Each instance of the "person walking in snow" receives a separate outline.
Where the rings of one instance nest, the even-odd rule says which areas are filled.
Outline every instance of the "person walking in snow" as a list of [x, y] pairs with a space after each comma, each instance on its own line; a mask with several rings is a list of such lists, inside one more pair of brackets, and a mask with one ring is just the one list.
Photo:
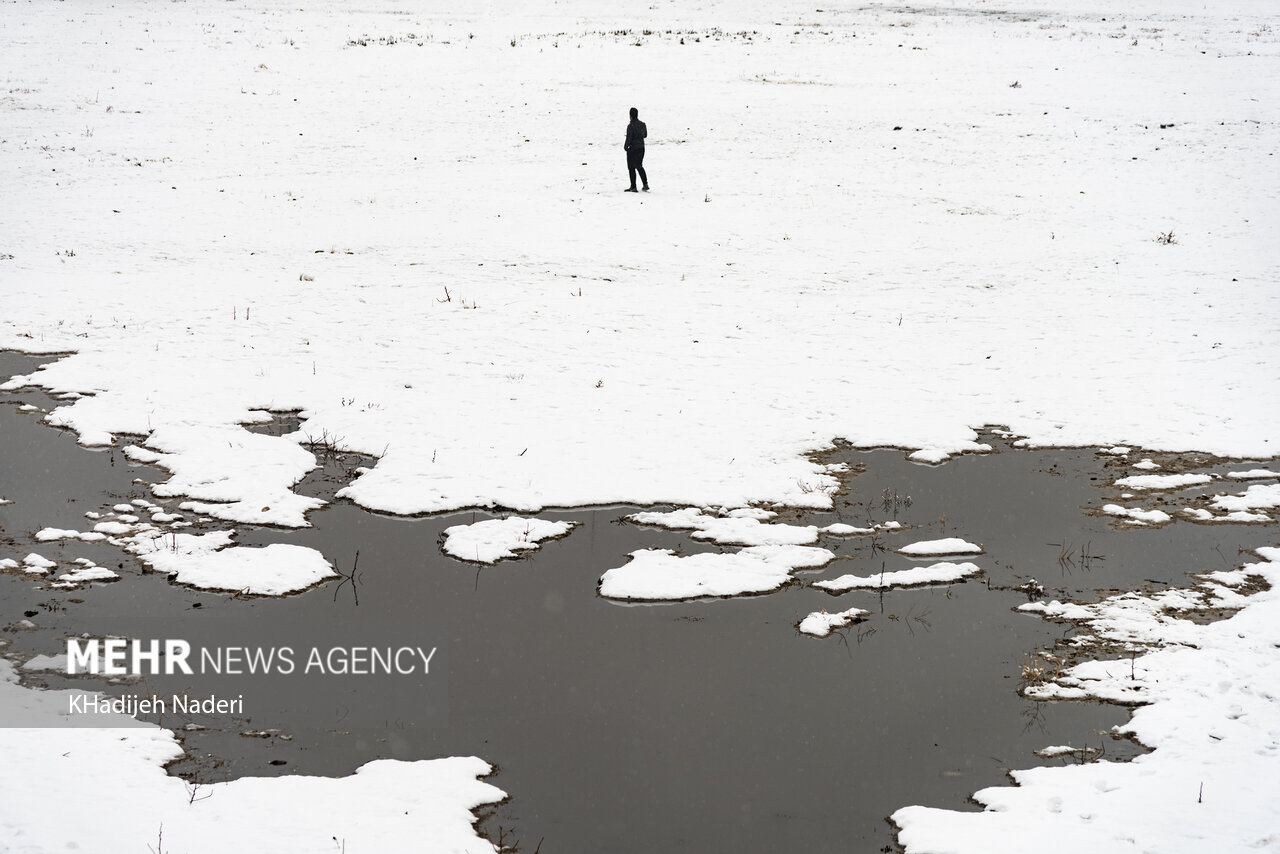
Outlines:
[[637, 192], [636, 181], [636, 175], [638, 171], [642, 184], [642, 189], [647, 192], [649, 188], [647, 177], [643, 164], [647, 131], [645, 123], [639, 120], [637, 108], [633, 107], [630, 110], [630, 122], [627, 128], [624, 147], [627, 157], [627, 163], [630, 180], [630, 186], [625, 192]]

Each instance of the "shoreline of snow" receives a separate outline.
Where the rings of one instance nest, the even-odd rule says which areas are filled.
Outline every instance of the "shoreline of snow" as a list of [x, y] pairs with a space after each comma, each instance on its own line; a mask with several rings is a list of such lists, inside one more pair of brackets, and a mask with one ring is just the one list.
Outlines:
[[[355, 851], [444, 851], [487, 850], [488, 842], [477, 834], [475, 809], [502, 801], [507, 794], [484, 780], [495, 768], [475, 757], [457, 757], [407, 762], [387, 759], [368, 762], [348, 776], [332, 778], [310, 776], [252, 777], [201, 785], [193, 798], [188, 782], [166, 774], [163, 766], [183, 754], [171, 730], [135, 721], [126, 728], [54, 728], [38, 724], [68, 714], [69, 697], [85, 691], [21, 688], [13, 662], [0, 658], [0, 717], [20, 725], [0, 727], [0, 748], [12, 773], [0, 774], [0, 835], [11, 854], [43, 854], [47, 851], [89, 847], [100, 854], [135, 854], [150, 845], [191, 854], [224, 854], [229, 850], [255, 850], [268, 839], [274, 854], [298, 854], [335, 849], [335, 840]], [[51, 816], [49, 807], [97, 780], [93, 793]]]
[[[404, 499], [405, 485], [424, 479], [423, 474], [395, 475], [397, 498], [390, 498], [378, 484], [389, 444], [369, 449], [339, 437], [341, 449], [373, 458], [374, 466], [358, 468], [356, 478], [335, 493], [370, 511], [405, 517], [439, 515], [470, 510], [535, 514], [552, 509], [572, 509], [620, 504], [638, 506], [685, 505], [686, 510], [636, 513], [638, 524], [691, 530], [693, 538], [738, 545], [805, 544], [816, 541], [818, 534], [861, 534], [881, 530], [838, 525], [832, 530], [768, 523], [754, 508], [761, 504], [802, 509], [828, 509], [836, 489], [838, 468], [815, 464], [811, 457], [842, 445], [862, 450], [893, 449], [922, 464], [939, 465], [954, 457], [991, 452], [991, 447], [966, 440], [953, 443], [924, 442], [920, 445], [880, 440], [861, 441], [836, 433], [798, 445], [785, 468], [802, 474], [793, 480], [803, 487], [720, 493], [716, 483], [686, 484], [677, 492], [656, 492], [648, 488], [632, 494], [619, 487], [556, 496], [539, 487], [532, 493], [495, 493], [473, 488], [461, 494], [440, 493], [430, 498]], [[170, 477], [151, 486], [158, 497], [181, 498], [180, 509], [236, 523], [300, 527], [310, 526], [306, 515], [326, 502], [297, 494], [291, 487], [321, 464], [304, 444], [311, 433], [271, 436], [246, 430], [262, 409], [251, 408], [231, 422], [140, 432], [145, 441], [124, 448], [131, 459], [166, 470]], [[1006, 430], [1009, 419], [994, 419], [967, 424], [962, 428], [973, 437], [997, 429], [1019, 448], [1102, 448], [1114, 444], [1114, 436], [1084, 434], [1069, 442]], [[1267, 448], [1254, 453], [1196, 444], [1189, 437], [1186, 445], [1146, 444], [1129, 439], [1123, 450], [1191, 456], [1209, 454], [1220, 462], [1277, 460]], [[75, 431], [87, 446], [110, 444], [113, 435], [138, 435], [138, 430], [89, 430], [65, 409], [94, 399], [102, 390], [89, 389], [90, 395], [48, 412], [43, 419], [51, 425]], [[1183, 487], [1212, 482], [1206, 475], [1138, 475], [1115, 481], [1135, 489], [1172, 492]], [[62, 384], [41, 385], [39, 371], [0, 383], [0, 391], [34, 387], [66, 392]], [[1246, 492], [1265, 498], [1252, 506], [1277, 507], [1280, 486], [1254, 483]], [[684, 519], [684, 514], [705, 515], [698, 507], [739, 507], [725, 518]], [[1230, 475], [1237, 480], [1273, 478], [1276, 474], [1262, 469]], [[9, 342], [0, 349], [39, 356], [40, 350], [24, 349], [21, 342]], [[304, 405], [273, 403], [271, 408], [306, 412]], [[77, 356], [79, 351], [59, 349], [54, 353], [60, 360]], [[1223, 497], [1213, 503], [1223, 509], [1233, 500]], [[954, 554], [980, 553], [980, 546], [974, 546]], [[400, 456], [421, 455], [426, 445]], [[926, 461], [919, 454], [937, 452]]]
[[[892, 815], [907, 854], [942, 851], [964, 854], [1021, 854], [1032, 847], [1050, 854], [1096, 850], [1198, 851], [1211, 839], [1214, 850], [1272, 850], [1277, 844], [1274, 806], [1280, 796], [1280, 780], [1273, 772], [1280, 753], [1273, 735], [1280, 730], [1280, 699], [1268, 688], [1280, 683], [1280, 663], [1273, 651], [1280, 646], [1280, 547], [1257, 548], [1261, 560], [1230, 571], [1205, 572], [1194, 587], [1169, 589], [1152, 594], [1124, 593], [1095, 604], [1030, 603], [1019, 610], [1083, 625], [1072, 643], [1086, 658], [1046, 684], [1029, 686], [1024, 693], [1036, 700], [1096, 699], [1135, 706], [1128, 722], [1116, 728], [1117, 734], [1134, 737], [1153, 750], [1126, 763], [1099, 762], [1011, 771], [1015, 786], [985, 788], [972, 796], [985, 810], [969, 814], [913, 805]], [[1238, 609], [1226, 618], [1205, 624], [1178, 616], [1209, 608]], [[1117, 645], [1133, 651], [1132, 661], [1088, 657]], [[1236, 590], [1254, 576], [1270, 587], [1244, 595]]]

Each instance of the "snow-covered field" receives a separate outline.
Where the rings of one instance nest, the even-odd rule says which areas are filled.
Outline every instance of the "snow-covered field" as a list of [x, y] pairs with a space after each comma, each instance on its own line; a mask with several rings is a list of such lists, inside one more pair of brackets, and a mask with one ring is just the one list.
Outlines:
[[[98, 445], [121, 433], [142, 436], [131, 454], [174, 473], [155, 493], [186, 496], [183, 510], [233, 521], [302, 526], [316, 502], [291, 492], [321, 447], [377, 457], [341, 494], [369, 508], [406, 514], [493, 505], [519, 510], [613, 502], [735, 508], [771, 502], [821, 508], [837, 485], [833, 473], [805, 455], [834, 441], [903, 447], [924, 462], [982, 450], [975, 428], [998, 423], [1033, 445], [1115, 445], [1265, 459], [1280, 454], [1280, 298], [1278, 116], [1280, 12], [1267, 0], [1019, 3], [1014, 11], [979, 0], [936, 6], [657, 2], [639, 10], [592, 0], [531, 4], [164, 3], [12, 0], [0, 6], [0, 348], [74, 353], [26, 380], [66, 397], [47, 419]], [[1252, 810], [1224, 848], [1280, 848], [1265, 781], [1231, 801], [1236, 747], [1211, 736], [1216, 705], [1194, 727], [1158, 729], [1156, 760], [1113, 773], [1189, 781], [1205, 771], [1205, 808], [1140, 790], [1057, 813], [1026, 777], [1021, 796], [983, 795], [1008, 821], [979, 814], [955, 837], [946, 813], [899, 813], [908, 851], [995, 850], [988, 843], [1078, 850], [1122, 824], [1152, 850], [1203, 851], [1230, 801]], [[1246, 744], [1274, 753], [1278, 691], [1265, 626], [1276, 626], [1278, 599], [1259, 595], [1220, 628], [1241, 684], [1252, 679]], [[757, 590], [776, 589], [818, 553], [748, 514], [706, 523], [696, 511], [650, 523], [700, 528], [708, 539], [746, 543]], [[722, 578], [723, 560], [690, 585], [675, 564], [715, 561], [648, 552], [609, 572], [621, 598], [702, 596]], [[621, 141], [630, 105], [648, 122], [650, 194], [626, 195]], [[1243, 515], [1277, 506], [1276, 485], [1260, 474], [1243, 495], [1212, 506]], [[44, 784], [62, 780], [63, 750], [50, 738], [21, 757]], [[1077, 795], [1111, 777], [1086, 766], [1036, 776]], [[284, 409], [301, 413], [298, 432], [270, 437], [242, 429]], [[146, 829], [160, 810], [144, 796], [112, 805], [113, 814]], [[1152, 694], [1153, 710], [1171, 718], [1196, 700], [1178, 685]], [[305, 559], [306, 579], [272, 579], [262, 593], [299, 589], [329, 574], [329, 565]], [[177, 566], [171, 554], [164, 568], [203, 583], [217, 559]], [[1164, 474], [1129, 477], [1133, 490], [1187, 485]], [[143, 750], [158, 792], [165, 749]], [[407, 785], [390, 775], [354, 800]], [[6, 832], [42, 818], [35, 802]], [[216, 840], [234, 824], [213, 822], [201, 838]], [[1148, 509], [1114, 506], [1136, 522]]]

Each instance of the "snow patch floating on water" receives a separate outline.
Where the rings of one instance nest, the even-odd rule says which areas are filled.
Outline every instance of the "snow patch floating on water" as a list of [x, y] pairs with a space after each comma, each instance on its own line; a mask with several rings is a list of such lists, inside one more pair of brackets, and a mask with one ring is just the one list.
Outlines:
[[1214, 497], [1211, 503], [1216, 508], [1228, 511], [1244, 511], [1275, 508], [1280, 507], [1280, 484], [1255, 484], [1248, 487], [1244, 493], [1232, 496], [1222, 495]]
[[820, 529], [820, 532], [834, 536], [856, 536], [873, 534], [882, 529], [878, 527], [868, 528], [863, 528], [843, 523], [833, 523]]
[[1069, 620], [1081, 620], [1086, 619], [1092, 614], [1085, 606], [1069, 602], [1064, 603], [1058, 600], [1053, 600], [1049, 602], [1037, 602], [1027, 603], [1019, 606], [1018, 610], [1031, 613], [1036, 613], [1048, 619]]
[[909, 556], [936, 556], [978, 554], [983, 552], [983, 547], [959, 538], [943, 538], [941, 539], [921, 541], [909, 544], [898, 550], [898, 553]]
[[1161, 466], [1148, 458], [1145, 458], [1138, 463], [1132, 464], [1134, 469], [1150, 471], [1160, 469]]
[[834, 523], [820, 529], [821, 532], [834, 536], [845, 536], [868, 535], [876, 532], [876, 528], [862, 528], [843, 523]]
[[634, 523], [677, 530], [692, 530], [693, 539], [708, 540], [724, 545], [762, 546], [769, 545], [808, 545], [818, 540], [819, 529], [815, 526], [801, 526], [767, 523], [763, 521], [776, 515], [770, 511], [762, 511], [751, 508], [742, 508], [748, 512], [730, 511], [722, 515], [713, 515], [704, 509], [690, 507], [668, 512], [649, 511], [632, 514], [626, 518]]
[[1050, 758], [1070, 754], [1074, 752], [1073, 748], [1069, 746], [1049, 746], [1035, 751], [1035, 754], [1043, 758]]
[[57, 566], [56, 562], [50, 560], [34, 552], [28, 554], [23, 560], [22, 564], [25, 572], [40, 574], [45, 574]]
[[[37, 532], [36, 539], [43, 541], [74, 539], [84, 541], [106, 541], [136, 556], [152, 570], [168, 574], [173, 581], [200, 588], [267, 596], [289, 594], [307, 589], [337, 574], [319, 552], [310, 548], [288, 544], [272, 544], [262, 548], [234, 546], [234, 531], [214, 531], [202, 534], [181, 533], [172, 529], [185, 524], [177, 521], [168, 531], [129, 514], [123, 514], [118, 517], [97, 522], [92, 532], [47, 528]], [[81, 557], [75, 561], [82, 566], [51, 581], [52, 586], [66, 588], [92, 581], [111, 581], [120, 577], [116, 573]], [[25, 561], [28, 572], [47, 574], [56, 564], [33, 553]], [[132, 504], [117, 504], [115, 511], [132, 510], [138, 507], [162, 508], [139, 499]], [[92, 518], [101, 518], [102, 514], [86, 513]]]
[[79, 538], [80, 532], [66, 529], [48, 528], [43, 528], [35, 534], [35, 539], [41, 542], [45, 542], [62, 539], [72, 539]]
[[1228, 472], [1227, 477], [1240, 480], [1280, 478], [1280, 472], [1273, 471], [1265, 469], [1255, 469], [1246, 471]]
[[45, 655], [36, 655], [22, 664], [22, 669], [26, 671], [53, 671], [67, 674], [67, 656], [64, 652], [53, 656]]
[[453, 526], [445, 529], [442, 550], [447, 554], [461, 560], [492, 564], [504, 559], [515, 558], [537, 549], [542, 541], [566, 536], [577, 523], [513, 516], [503, 519], [490, 519], [466, 525]]
[[887, 589], [893, 587], [903, 587], [956, 582], [981, 572], [978, 566], [970, 562], [961, 563], [941, 562], [929, 566], [882, 573], [866, 577], [848, 574], [832, 579], [814, 582], [813, 586], [831, 593], [839, 593], [858, 588]]
[[155, 550], [149, 551], [140, 543], [132, 543], [127, 547], [156, 571], [169, 574], [176, 582], [205, 589], [229, 591], [255, 595], [278, 596], [305, 590], [337, 574], [320, 552], [308, 547], [277, 543], [262, 547], [229, 546], [231, 533], [215, 532], [206, 535], [170, 534], [160, 537]]
[[[1022, 606], [1022, 610], [1084, 622], [1090, 636], [1074, 641], [1086, 650], [1091, 642], [1150, 651], [1132, 660], [1091, 660], [1067, 670], [1055, 687], [1027, 693], [1034, 697], [1098, 698], [1139, 705], [1118, 733], [1135, 737], [1154, 751], [1125, 763], [1100, 762], [1010, 772], [1018, 787], [990, 787], [973, 795], [986, 811], [965, 813], [915, 806], [897, 811], [891, 818], [901, 829], [899, 840], [909, 854], [944, 851], [956, 854], [1022, 854], [1027, 851], [1062, 852], [1130, 850], [1165, 852], [1275, 850], [1277, 842], [1275, 805], [1280, 794], [1275, 733], [1280, 732], [1280, 656], [1280, 549], [1258, 549], [1265, 562], [1244, 565], [1245, 573], [1211, 574], [1194, 589], [1114, 596], [1094, 605]], [[1174, 616], [1178, 612], [1223, 606], [1224, 601], [1242, 609], [1229, 618], [1203, 624]], [[1246, 597], [1231, 589], [1248, 576], [1261, 577], [1271, 588]]]
[[79, 584], [96, 581], [115, 581], [120, 577], [118, 573], [95, 564], [90, 560], [83, 558], [77, 558], [74, 563], [80, 564], [80, 568], [58, 576], [58, 583], [54, 586], [78, 586]]
[[[99, 531], [83, 532], [68, 529], [46, 528], [39, 531], [34, 536], [37, 541], [46, 542], [65, 539], [75, 539], [87, 542], [95, 542], [107, 539], [107, 533]], [[121, 526], [120, 532], [126, 533], [131, 529], [127, 526]]]
[[1140, 490], [1168, 490], [1209, 483], [1214, 479], [1211, 475], [1203, 474], [1186, 473], [1185, 474], [1151, 475], [1135, 475], [1122, 478], [1115, 481], [1115, 485]]
[[701, 553], [683, 556], [666, 549], [651, 549], [632, 552], [628, 564], [604, 572], [599, 581], [599, 594], [607, 598], [658, 601], [731, 596], [772, 592], [791, 582], [793, 570], [822, 567], [835, 558], [832, 552], [821, 548], [792, 545], [749, 546], [735, 553]]
[[1181, 512], [1189, 516], [1192, 520], [1200, 522], [1227, 523], [1264, 523], [1272, 521], [1270, 516], [1260, 513], [1253, 513], [1246, 511], [1236, 511], [1216, 516], [1209, 510], [1202, 508], [1184, 508]]
[[829, 613], [821, 611], [811, 613], [798, 623], [798, 630], [802, 633], [817, 637], [827, 637], [833, 629], [847, 626], [857, 619], [871, 612], [856, 607], [837, 613]]
[[1158, 510], [1143, 510], [1139, 508], [1128, 508], [1114, 504], [1107, 504], [1102, 507], [1103, 513], [1129, 520], [1131, 524], [1138, 524], [1142, 525], [1151, 524], [1159, 525], [1169, 522], [1172, 518], [1168, 513]]

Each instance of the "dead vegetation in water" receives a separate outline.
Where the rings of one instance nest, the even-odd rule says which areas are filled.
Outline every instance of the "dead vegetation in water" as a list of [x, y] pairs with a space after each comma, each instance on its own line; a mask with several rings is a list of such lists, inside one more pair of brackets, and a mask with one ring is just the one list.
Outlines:
[[1055, 680], [1062, 674], [1063, 659], [1054, 653], [1044, 650], [1036, 650], [1023, 653], [1020, 665], [1020, 690], [1025, 690], [1028, 686], [1041, 685]]

